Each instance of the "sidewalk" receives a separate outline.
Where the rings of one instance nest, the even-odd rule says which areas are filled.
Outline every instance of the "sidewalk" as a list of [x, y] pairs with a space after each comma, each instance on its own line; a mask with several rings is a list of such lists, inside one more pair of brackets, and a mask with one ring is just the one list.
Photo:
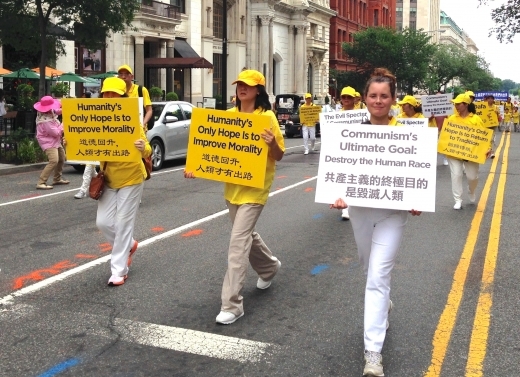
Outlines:
[[48, 163], [46, 162], [41, 162], [43, 163], [27, 164], [22, 165], [6, 164], [0, 163], [0, 176], [19, 173], [27, 172], [31, 171], [40, 170], [44, 168], [42, 167]]

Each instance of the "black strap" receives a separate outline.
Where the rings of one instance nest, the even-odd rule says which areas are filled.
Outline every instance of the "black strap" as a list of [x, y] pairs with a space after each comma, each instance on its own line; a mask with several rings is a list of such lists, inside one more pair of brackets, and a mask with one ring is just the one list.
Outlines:
[[138, 85], [138, 97], [143, 97], [143, 90], [142, 86]]

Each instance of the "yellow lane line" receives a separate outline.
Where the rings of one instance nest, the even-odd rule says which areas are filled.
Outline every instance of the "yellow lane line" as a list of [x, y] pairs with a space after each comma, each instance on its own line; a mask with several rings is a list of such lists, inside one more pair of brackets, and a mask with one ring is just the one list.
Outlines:
[[476, 211], [471, 224], [463, 251], [455, 272], [451, 289], [448, 295], [447, 302], [439, 320], [432, 342], [432, 356], [430, 365], [423, 377], [439, 377], [455, 324], [458, 311], [463, 294], [465, 282], [473, 254], [489, 193], [494, 180], [497, 163], [500, 158], [500, 154], [503, 144], [504, 137], [502, 137], [499, 145], [496, 151], [496, 158], [493, 160], [489, 175], [484, 186]]
[[499, 178], [488, 243], [485, 260], [479, 297], [473, 327], [469, 349], [468, 360], [466, 366], [466, 377], [478, 377], [483, 376], [483, 365], [487, 349], [487, 341], [489, 332], [491, 309], [493, 301], [493, 286], [500, 239], [504, 193], [507, 178], [508, 160], [508, 155], [510, 143], [510, 137], [508, 132], [503, 157], [503, 163]]

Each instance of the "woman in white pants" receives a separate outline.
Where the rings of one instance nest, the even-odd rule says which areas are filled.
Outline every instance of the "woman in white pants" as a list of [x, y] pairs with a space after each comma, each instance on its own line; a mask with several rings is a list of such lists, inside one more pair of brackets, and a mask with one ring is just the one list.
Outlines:
[[96, 166], [96, 165], [91, 164], [87, 164], [84, 171], [82, 184], [79, 191], [74, 195], [74, 198], [79, 199], [85, 198], [86, 197], [89, 190], [91, 179], [97, 175]]
[[[307, 124], [302, 123], [302, 133], [304, 144], [304, 155], [308, 155], [309, 153], [308, 141], [310, 138], [311, 147], [312, 152], [315, 150], [316, 132], [316, 123], [305, 123]], [[312, 95], [309, 93], [305, 93], [305, 103], [300, 106], [300, 108], [304, 108], [308, 107], [315, 106], [312, 102]]]
[[[358, 250], [359, 259], [363, 266], [367, 279], [365, 291], [364, 326], [364, 354], [365, 364], [363, 376], [384, 376], [381, 353], [388, 326], [388, 314], [393, 305], [390, 299], [390, 288], [391, 274], [401, 242], [404, 229], [408, 215], [408, 211], [363, 207], [350, 207], [350, 218]], [[395, 99], [396, 87], [396, 79], [388, 70], [378, 67], [368, 81], [364, 92], [368, 111], [371, 115], [368, 124], [393, 126], [397, 124], [396, 118], [388, 115]], [[340, 209], [348, 207], [343, 199], [339, 198], [329, 207]], [[420, 211], [410, 210], [411, 215], [420, 215]]]
[[[453, 209], [458, 210], [462, 209], [463, 179], [464, 170], [468, 183], [468, 196], [471, 203], [476, 202], [476, 188], [478, 184], [478, 178], [479, 164], [475, 162], [462, 160], [454, 157], [449, 156], [448, 161], [451, 173], [452, 189], [453, 197], [455, 201]], [[471, 102], [471, 98], [465, 93], [459, 95], [451, 101], [455, 104], [456, 112], [447, 119], [458, 124], [466, 124], [470, 126], [477, 126], [484, 127], [483, 123], [480, 117], [468, 111], [468, 107]], [[486, 157], [490, 156], [492, 152], [491, 147], [487, 152]]]
[[[111, 276], [108, 281], [109, 286], [118, 286], [124, 284], [132, 261], [132, 257], [137, 248], [138, 243], [133, 237], [134, 228], [145, 179], [147, 175], [144, 163], [140, 160], [135, 162], [106, 162], [100, 161], [100, 166], [105, 175], [105, 186], [103, 194], [99, 200], [98, 204], [96, 224], [112, 247], [111, 258]], [[112, 77], [104, 80], [101, 92], [104, 98], [114, 98], [126, 96], [126, 84], [121, 78]], [[142, 159], [150, 156], [152, 151], [142, 127], [140, 127], [140, 138], [134, 142], [134, 146], [140, 151]]]

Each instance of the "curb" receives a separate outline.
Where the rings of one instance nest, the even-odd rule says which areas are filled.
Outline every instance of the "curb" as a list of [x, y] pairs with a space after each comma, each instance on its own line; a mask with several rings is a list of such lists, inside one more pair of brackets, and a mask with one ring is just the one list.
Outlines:
[[42, 162], [44, 163], [39, 163], [23, 165], [15, 165], [9, 166], [9, 165], [0, 167], [0, 176], [8, 175], [13, 174], [28, 172], [37, 170], [41, 170], [48, 163], [46, 162]]

